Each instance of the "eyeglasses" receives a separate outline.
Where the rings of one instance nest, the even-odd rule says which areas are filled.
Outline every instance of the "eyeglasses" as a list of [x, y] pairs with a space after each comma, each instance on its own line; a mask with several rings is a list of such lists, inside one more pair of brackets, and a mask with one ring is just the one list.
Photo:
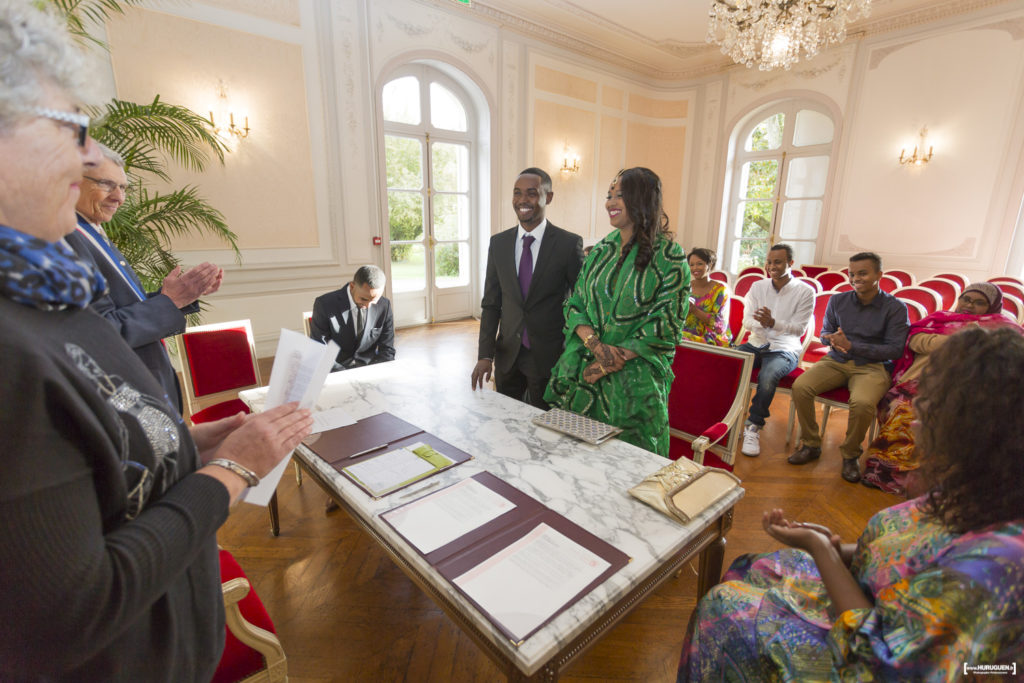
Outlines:
[[63, 125], [71, 127], [76, 130], [78, 146], [84, 148], [87, 140], [90, 120], [87, 115], [75, 112], [69, 112], [56, 110], [48, 108], [34, 107], [30, 111], [40, 117], [49, 119]]
[[990, 304], [986, 298], [981, 298], [975, 299], [971, 297], [966, 294], [964, 294], [959, 297], [959, 301], [967, 305], [978, 307], [983, 307], [987, 308]]
[[86, 179], [99, 186], [106, 192], [111, 193], [116, 189], [118, 189], [126, 195], [131, 188], [131, 184], [119, 184], [110, 180], [96, 178], [89, 176], [82, 176]]

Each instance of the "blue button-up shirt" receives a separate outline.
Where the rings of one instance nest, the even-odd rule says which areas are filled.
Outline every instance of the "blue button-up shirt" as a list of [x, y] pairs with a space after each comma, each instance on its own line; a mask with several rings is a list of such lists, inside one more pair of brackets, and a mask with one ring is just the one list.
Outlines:
[[[889, 293], [880, 290], [870, 304], [862, 304], [854, 290], [833, 295], [830, 299], [826, 310], [821, 333], [822, 337], [836, 332], [840, 327], [851, 343], [850, 353], [844, 353], [835, 348], [830, 349], [828, 356], [838, 362], [854, 361], [858, 365], [881, 362], [891, 372], [893, 361], [902, 355], [908, 334], [909, 322], [907, 309], [904, 304]], [[823, 338], [821, 343], [830, 346]]]

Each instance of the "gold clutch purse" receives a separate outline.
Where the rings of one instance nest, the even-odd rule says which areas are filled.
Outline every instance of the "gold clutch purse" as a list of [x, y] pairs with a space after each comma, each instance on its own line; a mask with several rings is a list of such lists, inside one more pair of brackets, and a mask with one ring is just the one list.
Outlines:
[[705, 467], [685, 458], [681, 458], [647, 477], [639, 484], [629, 489], [631, 495], [684, 525], [742, 483], [730, 472], [717, 468]]

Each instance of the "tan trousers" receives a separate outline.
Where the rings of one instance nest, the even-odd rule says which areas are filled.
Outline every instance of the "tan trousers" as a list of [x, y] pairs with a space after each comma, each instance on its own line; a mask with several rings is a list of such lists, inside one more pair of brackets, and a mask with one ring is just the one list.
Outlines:
[[867, 431], [875, 417], [877, 404], [891, 385], [890, 375], [881, 363], [871, 363], [858, 366], [852, 360], [841, 363], [826, 357], [814, 364], [793, 383], [792, 394], [800, 425], [803, 444], [810, 447], [821, 447], [821, 437], [816, 417], [814, 401], [818, 394], [845, 385], [850, 391], [849, 421], [845, 439], [840, 448], [843, 459], [857, 459], [861, 454], [861, 445]]

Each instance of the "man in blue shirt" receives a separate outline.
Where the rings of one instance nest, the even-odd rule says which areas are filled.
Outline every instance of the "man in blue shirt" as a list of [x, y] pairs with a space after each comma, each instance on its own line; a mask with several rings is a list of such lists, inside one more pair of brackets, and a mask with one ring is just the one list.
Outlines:
[[891, 385], [890, 374], [893, 363], [903, 353], [909, 326], [907, 308], [902, 302], [878, 288], [882, 273], [880, 256], [872, 252], [862, 252], [850, 257], [849, 278], [855, 290], [834, 295], [829, 301], [822, 326], [821, 343], [831, 347], [829, 353], [794, 381], [792, 393], [801, 428], [802, 444], [788, 459], [789, 464], [802, 465], [820, 457], [821, 438], [814, 408], [815, 397], [822, 392], [844, 386], [849, 389], [849, 420], [845, 439], [839, 448], [843, 458], [842, 477], [849, 482], [859, 482], [861, 474], [858, 462], [864, 437], [875, 415], [876, 405]]

